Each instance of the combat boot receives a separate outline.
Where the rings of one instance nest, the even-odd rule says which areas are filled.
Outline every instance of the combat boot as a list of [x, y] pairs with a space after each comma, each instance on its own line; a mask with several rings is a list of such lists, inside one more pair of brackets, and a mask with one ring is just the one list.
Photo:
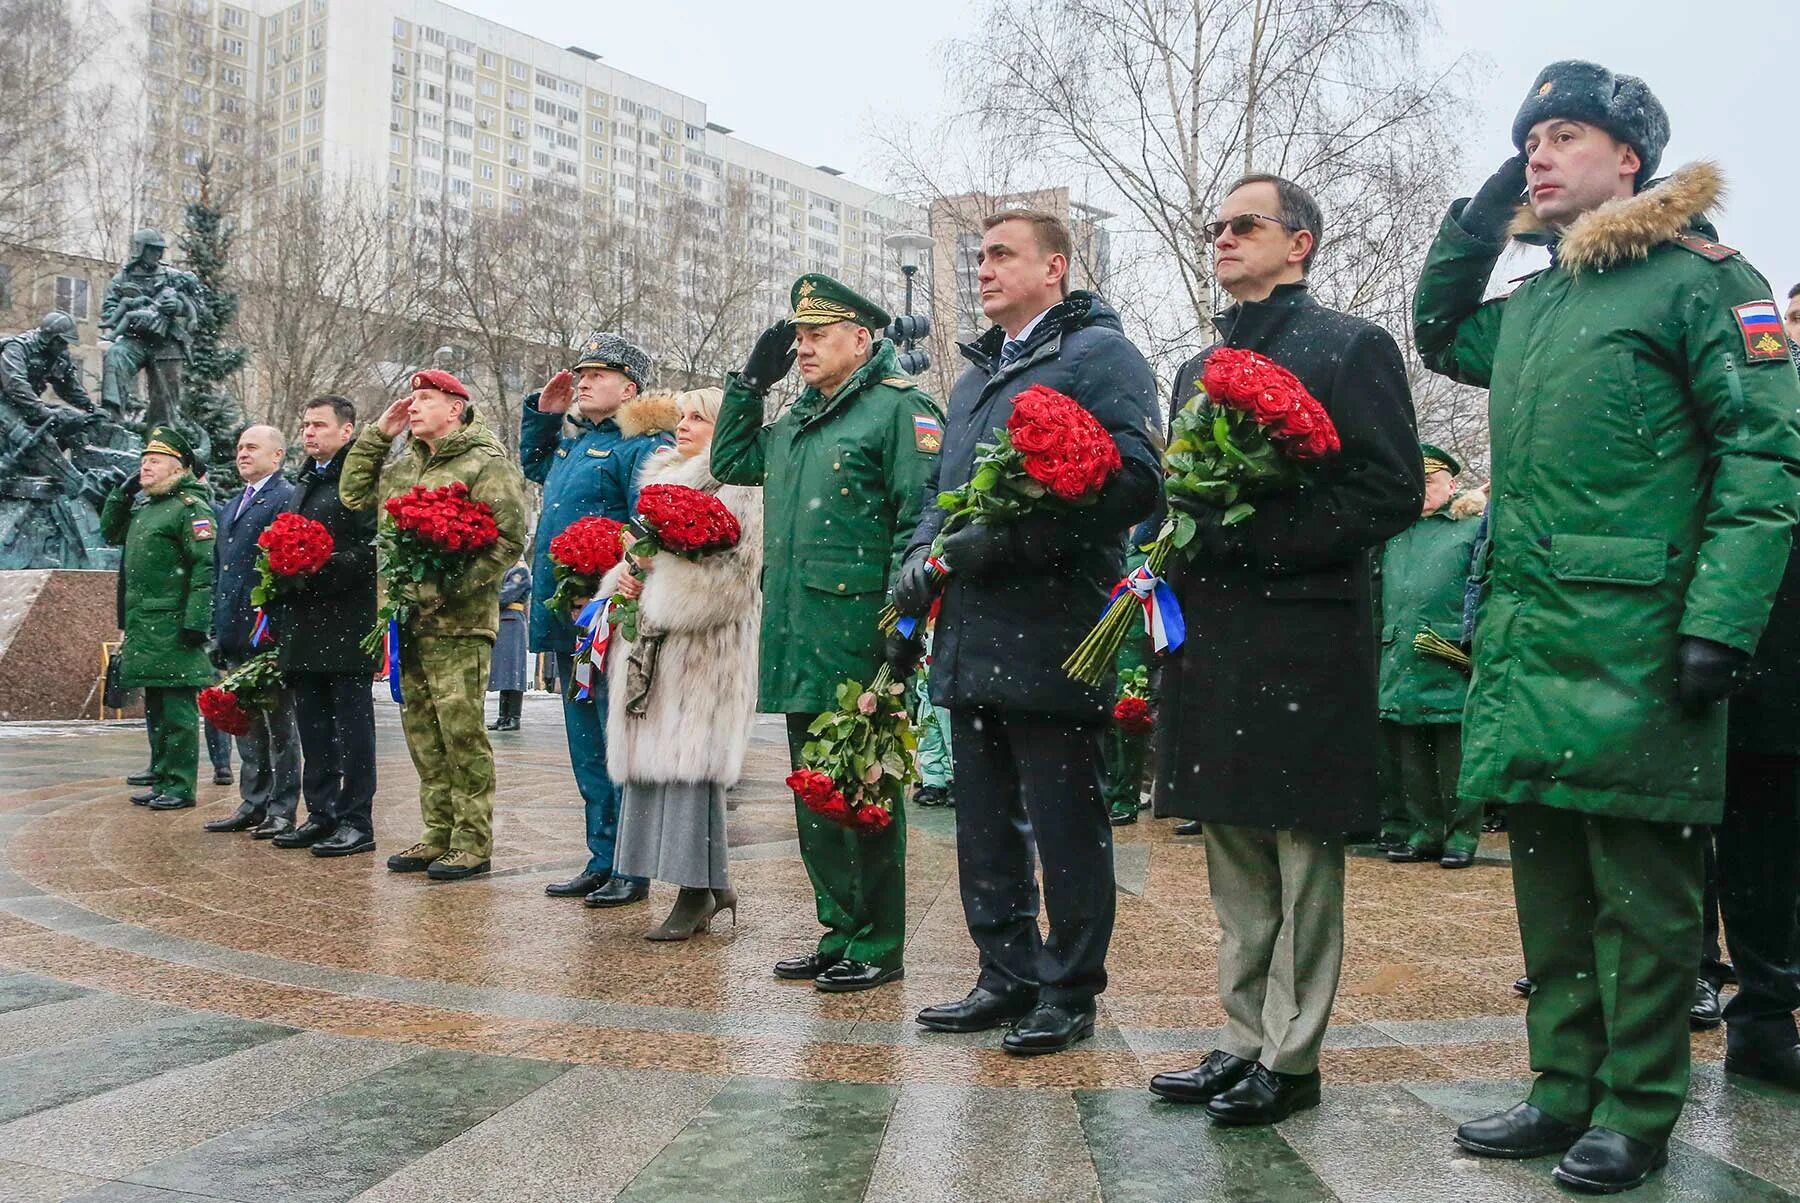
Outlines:
[[460, 880], [489, 871], [490, 861], [472, 852], [460, 850], [447, 853], [430, 864], [426, 871], [429, 879], [440, 881]]
[[391, 872], [406, 873], [425, 871], [449, 851], [445, 848], [421, 841], [406, 849], [389, 857], [387, 867]]

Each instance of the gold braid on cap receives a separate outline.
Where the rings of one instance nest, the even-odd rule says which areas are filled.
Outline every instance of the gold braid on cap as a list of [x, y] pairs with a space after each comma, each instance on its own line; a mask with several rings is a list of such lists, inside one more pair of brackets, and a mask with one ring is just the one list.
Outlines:
[[1429, 475], [1440, 470], [1454, 476], [1456, 474], [1449, 463], [1435, 457], [1426, 456], [1423, 461], [1424, 474]]
[[152, 440], [144, 447], [144, 454], [157, 453], [180, 459], [184, 458], [184, 454], [169, 444], [160, 440]]
[[799, 324], [824, 324], [841, 321], [861, 321], [858, 313], [849, 306], [814, 295], [804, 295], [795, 309], [792, 320]]

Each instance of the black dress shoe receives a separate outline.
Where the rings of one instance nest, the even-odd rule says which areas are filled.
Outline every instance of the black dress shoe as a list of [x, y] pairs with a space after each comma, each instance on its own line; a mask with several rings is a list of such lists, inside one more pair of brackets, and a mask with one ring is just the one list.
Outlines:
[[146, 804], [149, 809], [156, 811], [168, 811], [191, 808], [196, 804], [194, 799], [162, 794], [159, 794]]
[[1390, 863], [1414, 863], [1432, 860], [1439, 860], [1442, 854], [1441, 850], [1423, 849], [1407, 844], [1391, 850], [1387, 853], [1387, 858]]
[[1474, 853], [1463, 851], [1446, 851], [1439, 859], [1440, 867], [1451, 870], [1470, 868], [1474, 862]]
[[1205, 1103], [1237, 1085], [1258, 1063], [1214, 1049], [1200, 1065], [1192, 1069], [1154, 1075], [1148, 1087], [1157, 1096], [1179, 1103]]
[[1035, 1005], [1035, 998], [1006, 995], [977, 986], [963, 1000], [927, 1007], [916, 1015], [916, 1023], [931, 1030], [947, 1032], [976, 1032], [1009, 1025], [1031, 1011]]
[[1512, 986], [1513, 991], [1521, 997], [1530, 998], [1535, 991], [1535, 984], [1529, 976], [1523, 976], [1515, 981]]
[[313, 856], [326, 858], [346, 856], [375, 850], [376, 844], [372, 833], [350, 824], [341, 824], [330, 835], [313, 844], [309, 850]]
[[254, 840], [269, 840], [278, 837], [284, 837], [294, 831], [295, 825], [291, 820], [280, 816], [270, 816], [250, 832]]
[[212, 781], [214, 785], [224, 786], [228, 786], [234, 783], [233, 775], [229, 769], [220, 768], [214, 770]]
[[1002, 1041], [1004, 1051], [1015, 1056], [1039, 1055], [1063, 1051], [1093, 1035], [1095, 1014], [1091, 1003], [1085, 1006], [1051, 1003], [1040, 1000], [1029, 1012], [1018, 1020]]
[[814, 980], [815, 989], [829, 993], [846, 993], [872, 989], [891, 981], [898, 980], [904, 976], [902, 966], [887, 968], [847, 959], [838, 962], [820, 973]]
[[838, 963], [843, 958], [815, 953], [783, 960], [773, 967], [774, 976], [787, 980], [814, 980], [823, 972]]
[[1668, 1163], [1667, 1145], [1651, 1145], [1610, 1129], [1595, 1127], [1589, 1129], [1568, 1151], [1553, 1172], [1554, 1179], [1573, 1189], [1587, 1193], [1610, 1194], [1630, 1190], [1642, 1184], [1649, 1175]]
[[1800, 1045], [1765, 1051], [1732, 1051], [1728, 1043], [1724, 1067], [1726, 1072], [1756, 1079], [1791, 1090], [1800, 1091]]
[[643, 881], [628, 881], [613, 876], [603, 885], [584, 896], [583, 905], [590, 908], [611, 908], [642, 901], [648, 897], [648, 883]]
[[130, 795], [129, 800], [133, 805], [142, 806], [148, 806], [158, 794], [154, 788]]
[[1203, 827], [1202, 821], [1196, 819], [1182, 822], [1175, 825], [1172, 829], [1172, 834], [1180, 836], [1202, 835]]
[[141, 786], [154, 785], [157, 779], [153, 768], [129, 774], [125, 779], [127, 784], [133, 786]]
[[1138, 812], [1135, 806], [1127, 811], [1112, 811], [1109, 815], [1109, 825], [1116, 827], [1135, 824], [1138, 820]]
[[1274, 1072], [1257, 1063], [1239, 1083], [1213, 1098], [1207, 1105], [1208, 1114], [1216, 1122], [1224, 1125], [1247, 1126], [1274, 1124], [1301, 1110], [1317, 1106], [1320, 1101], [1321, 1076], [1318, 1072], [1297, 1075]]
[[306, 821], [285, 834], [275, 835], [272, 840], [275, 847], [284, 849], [307, 848], [319, 842], [334, 832], [337, 823], [308, 817]]
[[949, 792], [945, 787], [929, 786], [921, 786], [916, 789], [913, 798], [914, 804], [923, 807], [944, 807], [952, 805]]
[[584, 872], [567, 881], [550, 883], [545, 888], [545, 894], [552, 897], [584, 897], [607, 883], [610, 878], [610, 873], [594, 874]]
[[1705, 978], [1697, 978], [1694, 997], [1689, 1013], [1690, 1030], [1699, 1031], [1716, 1029], [1724, 1020], [1717, 987]]
[[240, 807], [234, 814], [226, 818], [202, 824], [203, 831], [218, 833], [231, 833], [247, 831], [263, 822], [263, 812], [249, 807]]
[[1528, 1159], [1566, 1151], [1582, 1136], [1582, 1129], [1555, 1119], [1528, 1102], [1520, 1102], [1508, 1110], [1464, 1123], [1457, 1128], [1453, 1140], [1463, 1149], [1484, 1157], [1511, 1159]]

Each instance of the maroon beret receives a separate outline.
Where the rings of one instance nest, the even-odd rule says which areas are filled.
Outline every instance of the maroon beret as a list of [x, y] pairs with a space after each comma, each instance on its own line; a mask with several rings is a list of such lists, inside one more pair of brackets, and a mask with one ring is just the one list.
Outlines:
[[467, 387], [452, 373], [439, 369], [429, 369], [417, 372], [412, 376], [411, 387], [416, 390], [423, 388], [434, 389], [467, 400], [471, 399]]

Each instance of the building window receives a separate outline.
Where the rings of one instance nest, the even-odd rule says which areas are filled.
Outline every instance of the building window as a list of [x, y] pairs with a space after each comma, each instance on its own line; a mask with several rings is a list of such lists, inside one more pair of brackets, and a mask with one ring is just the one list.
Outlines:
[[12, 270], [10, 265], [0, 264], [0, 309], [9, 309], [12, 305]]
[[[55, 280], [55, 308], [78, 321], [89, 320], [89, 284], [87, 279], [60, 275]], [[7, 281], [10, 293], [10, 270]]]
[[482, 68], [491, 70], [497, 68], [498, 58], [494, 52], [486, 51], [481, 51], [479, 58], [479, 63]]
[[[406, 41], [409, 36], [409, 27], [407, 21], [396, 19], [393, 25], [393, 37], [397, 40]], [[272, 31], [279, 31], [279, 15], [272, 21]]]

